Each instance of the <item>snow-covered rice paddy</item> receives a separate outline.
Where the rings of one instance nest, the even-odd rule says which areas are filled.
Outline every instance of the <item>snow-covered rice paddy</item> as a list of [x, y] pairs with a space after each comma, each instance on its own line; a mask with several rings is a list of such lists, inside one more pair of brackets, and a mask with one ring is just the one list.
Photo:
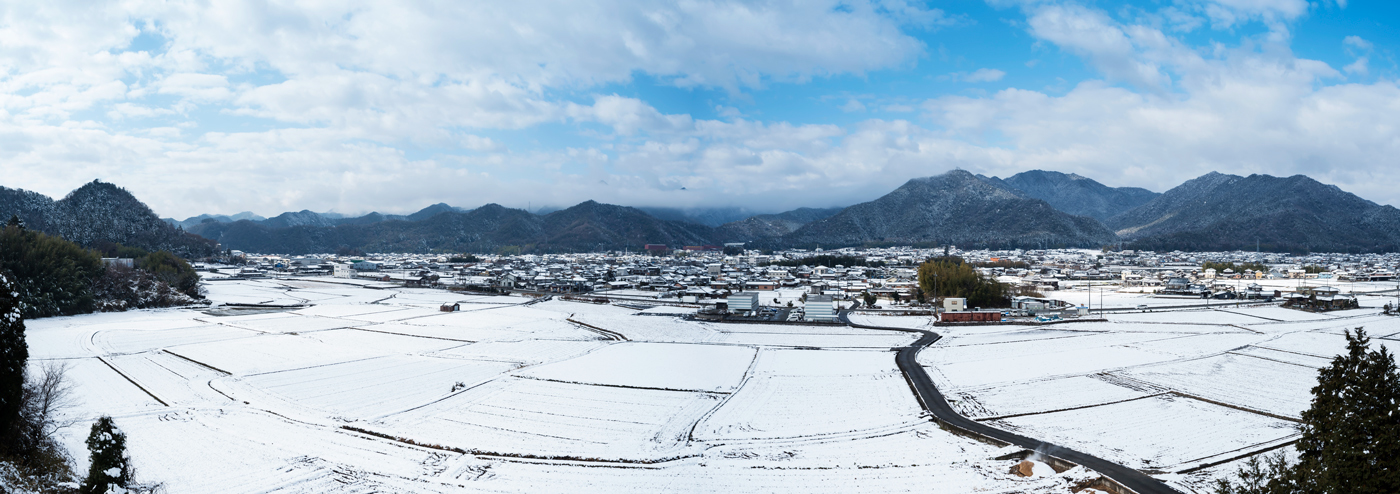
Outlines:
[[[685, 308], [661, 307], [641, 311], [615, 305], [468, 295], [347, 279], [209, 281], [210, 298], [218, 303], [286, 306], [136, 311], [28, 321], [31, 364], [64, 362], [81, 403], [71, 414], [82, 422], [107, 413], [127, 432], [132, 456], [142, 478], [163, 481], [169, 492], [996, 492], [1068, 493], [1073, 480], [1096, 476], [1082, 469], [1035, 480], [1007, 474], [1012, 461], [993, 459], [1011, 452], [946, 432], [930, 421], [896, 364], [894, 349], [914, 342], [920, 333], [835, 326], [706, 323], [688, 320]], [[1341, 331], [1365, 325], [1379, 343], [1400, 348], [1400, 320], [1366, 310], [1314, 315], [1271, 306], [1165, 309], [1188, 301], [1108, 292], [1105, 305], [1154, 309], [1107, 314], [1105, 322], [1074, 322], [1044, 326], [934, 326], [928, 317], [854, 314], [856, 324], [937, 331], [944, 337], [917, 357], [956, 410], [972, 418], [1148, 471], [1184, 490], [1199, 490], [1234, 464], [1197, 468], [1289, 441], [1318, 369], [1346, 345]], [[64, 429], [62, 438], [80, 463], [85, 462], [85, 426]], [[1088, 292], [1067, 290], [1057, 296], [1087, 300]], [[442, 304], [459, 304], [460, 312], [440, 312]]]

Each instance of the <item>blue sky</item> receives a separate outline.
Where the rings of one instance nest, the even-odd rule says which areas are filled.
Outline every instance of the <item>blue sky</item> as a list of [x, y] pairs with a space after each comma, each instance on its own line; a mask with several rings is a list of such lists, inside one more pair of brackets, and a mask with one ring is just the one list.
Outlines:
[[298, 210], [405, 213], [439, 201], [468, 208], [491, 202], [513, 207], [566, 206], [589, 199], [638, 206], [739, 206], [761, 211], [846, 205], [878, 197], [909, 179], [959, 168], [1000, 177], [1035, 168], [1077, 173], [1112, 186], [1136, 186], [1161, 191], [1208, 172], [1311, 176], [1382, 204], [1400, 204], [1391, 170], [1400, 150], [1400, 110], [1395, 25], [1400, 9], [1390, 2], [1268, 0], [1059, 1], [1055, 0], [748, 2], [688, 0], [671, 2], [237, 2], [9, 3], [0, 8], [0, 185], [60, 196], [94, 178], [126, 186], [163, 216]]

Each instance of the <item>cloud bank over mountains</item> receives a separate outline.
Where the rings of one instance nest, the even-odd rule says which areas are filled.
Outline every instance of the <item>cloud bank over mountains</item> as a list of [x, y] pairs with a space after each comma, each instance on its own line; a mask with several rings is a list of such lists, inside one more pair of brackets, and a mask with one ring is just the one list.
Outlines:
[[[1329, 41], [1350, 57], [1342, 63], [1310, 59], [1294, 52], [1311, 17], [1349, 13], [1346, 2], [1223, 0], [1111, 7], [1090, 3], [994, 0], [986, 12], [959, 12], [960, 4], [934, 6], [912, 1], [818, 2], [241, 2], [10, 3], [0, 6], [0, 162], [9, 185], [57, 196], [95, 178], [124, 185], [164, 216], [293, 210], [406, 212], [426, 202], [569, 205], [588, 199], [630, 205], [708, 206], [739, 205], [759, 210], [842, 205], [872, 199], [909, 179], [958, 168], [1001, 177], [1036, 167], [1093, 176], [1107, 184], [1162, 190], [1210, 171], [1309, 175], [1381, 203], [1400, 204], [1388, 173], [1400, 151], [1400, 94], [1389, 46], [1350, 32]], [[1011, 54], [983, 55], [955, 44], [960, 34], [1009, 25], [1025, 42]], [[1084, 70], [1066, 70], [1059, 85], [1027, 84], [1017, 72], [1054, 57], [1069, 58]], [[934, 92], [910, 90], [932, 82], [925, 71], [966, 89]], [[871, 80], [864, 101], [835, 86]], [[790, 97], [828, 89], [832, 98]]]

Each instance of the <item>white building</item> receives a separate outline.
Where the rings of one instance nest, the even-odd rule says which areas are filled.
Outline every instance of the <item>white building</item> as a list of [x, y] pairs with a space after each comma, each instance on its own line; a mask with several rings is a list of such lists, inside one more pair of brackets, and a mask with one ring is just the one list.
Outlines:
[[104, 266], [116, 265], [128, 268], [134, 268], [134, 259], [130, 258], [101, 258], [101, 261]]
[[804, 306], [805, 314], [805, 318], [810, 321], [835, 322], [835, 313], [833, 305], [833, 297], [829, 295], [807, 295], [806, 301]]
[[738, 292], [727, 297], [726, 301], [728, 308], [731, 313], [739, 313], [743, 312], [754, 311], [759, 308], [759, 294], [756, 292]]
[[951, 312], [966, 311], [966, 298], [944, 298], [944, 308], [946, 312]]
[[350, 264], [336, 263], [333, 266], [333, 277], [338, 278], [352, 278], [354, 275], [354, 269]]

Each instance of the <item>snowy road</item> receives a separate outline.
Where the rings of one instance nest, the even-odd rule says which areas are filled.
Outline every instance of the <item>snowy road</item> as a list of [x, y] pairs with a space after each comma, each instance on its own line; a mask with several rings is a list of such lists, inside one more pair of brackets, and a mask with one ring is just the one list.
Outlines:
[[841, 312], [840, 320], [858, 328], [920, 333], [920, 339], [909, 345], [900, 348], [896, 357], [897, 364], [912, 384], [922, 404], [938, 421], [946, 426], [989, 437], [1033, 451], [1043, 452], [1086, 467], [1110, 478], [1140, 494], [1180, 494], [1177, 490], [1137, 470], [1073, 450], [999, 429], [967, 418], [954, 411], [917, 359], [918, 352], [939, 340], [942, 336], [931, 331], [905, 328], [879, 327], [854, 324], [849, 319], [847, 312]]

